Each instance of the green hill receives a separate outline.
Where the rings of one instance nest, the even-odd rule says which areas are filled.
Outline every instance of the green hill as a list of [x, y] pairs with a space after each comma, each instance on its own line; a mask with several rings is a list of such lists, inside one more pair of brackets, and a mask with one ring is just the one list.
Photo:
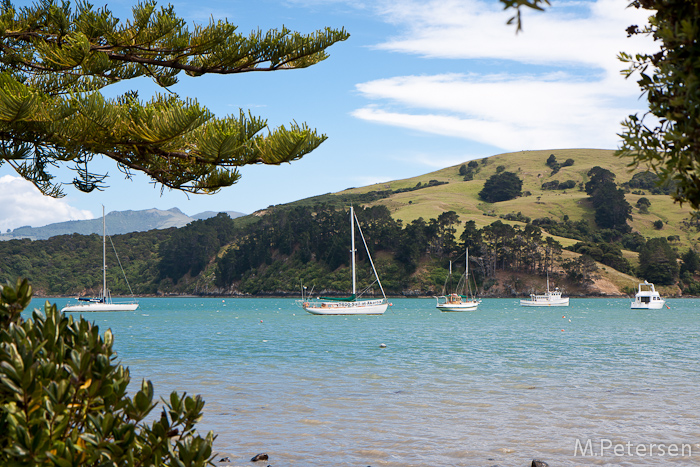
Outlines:
[[[464, 181], [459, 172], [460, 164], [416, 177], [341, 191], [334, 196], [341, 196], [414, 187], [418, 183], [427, 184], [432, 180], [449, 183], [396, 194], [366, 203], [370, 206], [383, 205], [389, 208], [394, 218], [403, 220], [404, 224], [420, 217], [427, 219], [434, 218], [444, 211], [455, 211], [462, 221], [474, 220], [480, 228], [493, 222], [493, 217], [519, 212], [532, 219], [547, 217], [560, 223], [566, 214], [572, 221], [583, 219], [593, 224], [594, 211], [582, 186], [588, 181], [587, 173], [593, 167], [600, 166], [616, 174], [615, 182], [619, 185], [629, 181], [636, 172], [647, 171], [641, 168], [633, 171], [626, 166], [626, 161], [614, 156], [614, 150], [586, 149], [560, 149], [550, 150], [524, 151], [497, 155], [479, 160], [479, 167], [472, 181]], [[669, 195], [654, 195], [645, 190], [644, 194], [627, 193], [626, 198], [633, 208], [639, 198], [646, 197], [651, 203], [647, 214], [643, 214], [635, 207], [632, 213], [633, 219], [629, 223], [633, 230], [646, 237], [678, 236], [679, 240], [674, 243], [683, 250], [698, 244], [698, 231], [684, 227], [684, 222], [689, 222], [693, 211], [687, 205], [679, 206]], [[523, 192], [529, 195], [497, 203], [485, 203], [477, 197], [486, 180], [494, 174], [499, 166], [517, 174], [523, 181]], [[564, 181], [573, 180], [578, 184], [573, 190], [542, 190], [542, 184], [553, 180]], [[560, 169], [555, 175], [545, 162], [552, 153], [560, 163], [571, 158], [575, 164]], [[654, 229], [653, 223], [659, 219], [665, 224], [661, 230]], [[573, 242], [562, 241], [565, 246]]]
[[[565, 248], [586, 241], [583, 251], [598, 260], [593, 287], [575, 277], [566, 280], [565, 271], [580, 254], [564, 249], [553, 270], [555, 279], [571, 295], [628, 295], [641, 280], [631, 275], [639, 263], [637, 252], [645, 241], [636, 235], [598, 229], [595, 222], [595, 210], [584, 188], [591, 168], [600, 166], [616, 174], [615, 181], [621, 187], [633, 179], [635, 188], [625, 187], [625, 198], [633, 207], [631, 229], [645, 238], [663, 237], [680, 254], [697, 245], [699, 228], [690, 208], [676, 204], [655, 185], [637, 183], [644, 170], [631, 171], [611, 150], [580, 149], [531, 151], [502, 154], [460, 164], [416, 177], [326, 194], [275, 206], [235, 219], [222, 215], [192, 222], [183, 227], [118, 235], [114, 239], [136, 294], [262, 294], [273, 295], [298, 293], [300, 280], [332, 293], [345, 293], [349, 288], [347, 248], [349, 237], [344, 209], [352, 203], [361, 215], [385, 289], [396, 295], [430, 295], [443, 286], [450, 258], [462, 257], [464, 246], [456, 245], [467, 221], [474, 221], [476, 228], [492, 234], [490, 238], [470, 245], [486, 248], [472, 257], [481, 267], [474, 270], [487, 297], [524, 295], [544, 288], [543, 257], [547, 236], [552, 236]], [[47, 294], [93, 294], [100, 288], [97, 272], [100, 261], [99, 236], [72, 234], [39, 241], [15, 240], [0, 243], [0, 281], [29, 276], [37, 290]], [[523, 196], [507, 201], [487, 204], [478, 196], [488, 178], [499, 172], [514, 172], [522, 181]], [[691, 270], [693, 277], [659, 289], [665, 295], [700, 294], [700, 279], [696, 268]], [[124, 294], [128, 290], [115, 267], [108, 271], [114, 292]], [[646, 213], [633, 206], [641, 196], [651, 201]], [[542, 189], [555, 183], [565, 183], [566, 189]], [[453, 210], [462, 223], [456, 224], [452, 216], [442, 214]], [[455, 235], [448, 241], [447, 224]], [[513, 229], [493, 222], [498, 221], [517, 227]]]

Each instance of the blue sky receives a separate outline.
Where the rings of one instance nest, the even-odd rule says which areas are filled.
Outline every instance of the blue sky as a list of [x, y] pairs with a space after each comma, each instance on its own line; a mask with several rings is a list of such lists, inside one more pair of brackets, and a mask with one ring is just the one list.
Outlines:
[[[25, 225], [40, 226], [55, 222], [99, 217], [103, 203], [108, 211], [179, 208], [189, 216], [204, 211], [236, 211], [248, 213], [274, 205], [357, 186], [412, 177], [466, 161], [512, 151], [569, 148], [618, 148], [620, 122], [628, 115], [647, 109], [634, 80], [623, 78], [617, 53], [654, 50], [649, 38], [626, 38], [625, 27], [646, 24], [646, 14], [627, 8], [628, 0], [556, 1], [546, 14], [525, 10], [524, 30], [516, 35], [514, 26], [505, 25], [512, 12], [503, 11], [500, 2], [464, 0], [374, 0], [370, 2], [351, 0], [202, 0], [172, 3], [177, 13], [191, 25], [225, 17], [242, 31], [285, 27], [306, 33], [325, 27], [345, 27], [352, 37], [328, 49], [329, 59], [309, 69], [194, 78], [185, 77], [172, 89], [182, 97], [195, 98], [218, 116], [238, 114], [240, 107], [268, 120], [271, 127], [302, 121], [330, 138], [318, 149], [292, 165], [243, 167], [241, 182], [214, 195], [188, 195], [154, 186], [141, 174], [127, 181], [110, 160], [99, 162], [99, 168], [110, 174], [106, 191], [86, 195], [66, 185], [66, 197], [58, 200], [43, 197], [32, 185], [21, 180], [7, 164], [0, 166], [0, 231]], [[106, 89], [105, 95], [113, 95], [135, 88], [146, 101], [157, 89], [145, 79]], [[129, 18], [132, 2], [120, 0], [105, 4], [121, 19]], [[72, 174], [66, 170], [56, 172], [61, 181], [72, 181]]]

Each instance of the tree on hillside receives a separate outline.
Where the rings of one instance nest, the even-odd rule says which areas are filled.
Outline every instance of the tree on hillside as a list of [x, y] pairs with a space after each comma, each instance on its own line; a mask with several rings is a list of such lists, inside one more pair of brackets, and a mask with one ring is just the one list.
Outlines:
[[474, 220], [465, 221], [465, 226], [463, 231], [459, 238], [460, 242], [458, 246], [461, 251], [464, 250], [469, 249], [471, 255], [478, 256], [481, 254], [481, 247], [482, 241], [481, 230], [477, 228]]
[[479, 193], [479, 197], [483, 200], [491, 203], [513, 199], [522, 195], [522, 181], [515, 173], [509, 172], [500, 172], [490, 177], [485, 183], [483, 188]]
[[461, 222], [455, 211], [447, 211], [442, 213], [435, 219], [431, 219], [428, 225], [430, 241], [428, 247], [430, 253], [440, 256], [450, 256], [456, 252], [456, 235], [457, 227]]
[[562, 267], [566, 273], [567, 277], [570, 281], [578, 283], [587, 286], [594, 283], [595, 275], [598, 268], [593, 258], [584, 254], [575, 259], [569, 259], [562, 262]]
[[666, 238], [652, 238], [640, 249], [638, 275], [642, 278], [651, 282], [666, 285], [671, 285], [678, 279], [679, 273], [679, 269], [676, 252], [673, 249]]
[[641, 213], [648, 213], [648, 209], [651, 205], [651, 202], [645, 197], [640, 197], [636, 203], [636, 207], [640, 210]]
[[614, 180], [616, 175], [608, 170], [598, 166], [595, 166], [587, 172], [589, 180], [585, 185], [585, 191], [590, 196], [595, 212], [595, 220], [597, 225], [602, 229], [612, 229], [625, 234], [631, 230], [626, 220], [633, 218], [631, 216], [632, 208], [626, 200], [624, 190], [618, 189]]
[[627, 224], [627, 220], [632, 218], [631, 214], [632, 210], [631, 205], [626, 201], [624, 190], [617, 188], [615, 184], [611, 182], [606, 182], [597, 189], [591, 198], [595, 209], [595, 223], [602, 229], [614, 229], [622, 233], [628, 233], [632, 228]]
[[688, 272], [692, 274], [700, 270], [700, 256], [694, 249], [690, 248], [681, 256], [682, 261], [682, 265], [680, 267], [680, 273]]
[[[61, 181], [54, 181], [53, 169], [58, 165], [75, 170], [74, 187], [85, 192], [103, 188], [106, 175], [92, 172], [93, 160], [97, 155], [112, 159], [127, 177], [134, 172], [142, 172], [164, 187], [195, 193], [210, 193], [235, 183], [240, 179], [239, 167], [251, 164], [278, 164], [299, 159], [319, 146], [327, 137], [295, 121], [287, 127], [268, 128], [266, 121], [242, 110], [237, 115], [218, 118], [194, 100], [177, 96], [171, 89], [182, 72], [191, 76], [285, 70], [312, 66], [327, 58], [326, 48], [349, 37], [345, 31], [328, 28], [307, 35], [285, 29], [253, 32], [247, 36], [236, 31], [237, 27], [224, 19], [188, 30], [183, 19], [176, 16], [172, 6], [158, 8], [152, 0], [133, 7], [133, 20], [121, 23], [107, 8], [95, 9], [87, 2], [78, 2], [74, 11], [68, 2], [59, 4], [54, 0], [48, 0], [17, 9], [7, 0], [0, 7], [0, 36], [2, 43], [0, 67], [0, 164], [7, 162], [23, 177], [36, 185], [45, 195], [62, 196]], [[147, 103], [141, 100], [136, 92], [129, 92], [112, 99], [105, 98], [101, 92], [108, 85], [139, 77], [148, 77], [168, 93], [153, 96]]]
[[[632, 0], [628, 6], [649, 11], [649, 23], [643, 26], [631, 25], [626, 29], [628, 37], [643, 35], [653, 37], [660, 50], [654, 53], [631, 55], [622, 51], [618, 58], [629, 67], [624, 72], [627, 78], [638, 76], [637, 82], [642, 94], [648, 100], [649, 110], [643, 115], [631, 115], [623, 122], [622, 143], [615, 155], [631, 159], [630, 166], [648, 166], [659, 175], [664, 182], [677, 181], [673, 198], [680, 203], [687, 202], [695, 209], [700, 208], [700, 121], [700, 95], [694, 85], [687, 85], [699, 81], [700, 45], [697, 34], [700, 29], [700, 3], [680, 0]], [[550, 4], [549, 0], [500, 0], [506, 9], [515, 9], [515, 15], [508, 20], [508, 24], [515, 23], [519, 32], [522, 28], [521, 8], [526, 7], [539, 10]]]
[[599, 166], [595, 166], [587, 172], [587, 176], [589, 177], [589, 181], [585, 184], [584, 188], [586, 192], [589, 196], [593, 196], [596, 190], [601, 186], [607, 182], [614, 182], [616, 175], [610, 171]]

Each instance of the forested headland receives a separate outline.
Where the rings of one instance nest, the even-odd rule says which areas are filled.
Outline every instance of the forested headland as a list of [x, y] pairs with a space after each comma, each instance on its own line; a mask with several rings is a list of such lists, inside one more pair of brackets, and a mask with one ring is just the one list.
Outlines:
[[[670, 186], [658, 186], [658, 179], [647, 171], [621, 176], [596, 164], [596, 157], [578, 158], [533, 151], [507, 166], [497, 156], [452, 167], [415, 179], [320, 196], [270, 208], [235, 220], [223, 214], [176, 228], [111, 236], [108, 241], [108, 252], [114, 244], [118, 257], [108, 254], [108, 283], [114, 295], [129, 295], [129, 285], [136, 295], [184, 294], [221, 295], [299, 295], [302, 285], [324, 294], [346, 294], [351, 288], [348, 206], [353, 205], [386, 292], [395, 296], [422, 296], [440, 293], [447, 279], [451, 261], [454, 271], [464, 271], [464, 249], [469, 248], [470, 268], [482, 296], [517, 296], [543, 290], [545, 275], [573, 296], [630, 293], [643, 278], [664, 287], [667, 294], [700, 295], [700, 260], [693, 242], [699, 227], [695, 213], [677, 208], [682, 221], [653, 219], [670, 211]], [[0, 281], [26, 276], [40, 295], [94, 295], [101, 289], [101, 236], [72, 234], [39, 241], [15, 240], [0, 242]], [[379, 293], [363, 248], [358, 247], [358, 286], [370, 285], [369, 293]]]

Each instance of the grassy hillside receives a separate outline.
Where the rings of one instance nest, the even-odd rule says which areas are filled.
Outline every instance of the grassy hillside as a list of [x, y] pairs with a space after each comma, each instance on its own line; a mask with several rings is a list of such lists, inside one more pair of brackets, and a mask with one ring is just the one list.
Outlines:
[[[464, 181], [459, 172], [460, 164], [416, 177], [346, 190], [335, 195], [356, 194], [413, 187], [419, 182], [426, 184], [431, 180], [449, 183], [394, 195], [367, 203], [371, 205], [381, 204], [387, 206], [395, 219], [400, 219], [407, 223], [420, 217], [425, 219], [436, 218], [440, 213], [451, 210], [458, 213], [462, 221], [474, 220], [479, 227], [490, 224], [500, 215], [519, 212], [532, 219], [544, 217], [559, 221], [567, 214], [572, 221], [584, 219], [593, 224], [594, 212], [582, 187], [588, 180], [587, 173], [593, 166], [599, 166], [615, 172], [618, 185], [629, 181], [635, 173], [627, 167], [627, 161], [614, 156], [614, 151], [595, 149], [560, 149], [552, 150], [524, 151], [497, 155], [479, 160], [478, 170], [471, 181]], [[680, 206], [668, 195], [637, 194], [627, 193], [626, 198], [633, 207], [631, 226], [633, 230], [648, 238], [678, 236], [679, 240], [673, 244], [683, 250], [698, 243], [698, 231], [684, 228], [683, 222], [689, 220], [692, 212], [688, 205]], [[477, 197], [486, 180], [495, 174], [498, 166], [504, 166], [506, 171], [515, 172], [523, 181], [523, 192], [531, 194], [513, 200], [496, 203], [485, 203]], [[563, 181], [574, 180], [578, 187], [568, 190], [541, 190], [542, 184], [554, 180]], [[551, 175], [552, 169], [546, 165], [546, 160], [553, 153], [561, 165], [566, 159], [574, 159], [574, 164], [560, 169], [558, 173]], [[641, 214], [634, 205], [642, 195], [651, 202], [648, 214]], [[654, 228], [653, 223], [658, 220], [665, 222], [661, 231]], [[565, 246], [573, 242], [561, 239]]]

